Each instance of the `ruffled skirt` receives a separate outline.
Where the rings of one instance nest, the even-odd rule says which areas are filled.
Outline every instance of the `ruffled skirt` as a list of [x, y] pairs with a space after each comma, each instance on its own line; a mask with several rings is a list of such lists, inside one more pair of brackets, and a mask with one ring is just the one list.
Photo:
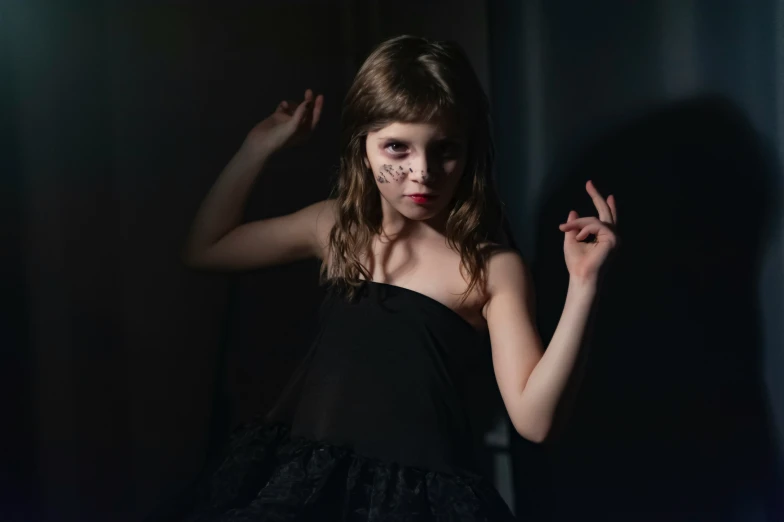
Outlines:
[[223, 460], [217, 470], [203, 477], [181, 498], [148, 519], [195, 522], [290, 521], [509, 521], [515, 520], [505, 502], [486, 479], [469, 471], [446, 473], [395, 464], [361, 456], [346, 448], [291, 436], [288, 428], [253, 422], [234, 432]]

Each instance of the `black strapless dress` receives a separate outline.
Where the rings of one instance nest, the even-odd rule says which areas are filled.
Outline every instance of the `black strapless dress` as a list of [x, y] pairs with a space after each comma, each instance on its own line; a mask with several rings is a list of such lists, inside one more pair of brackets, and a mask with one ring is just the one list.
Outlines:
[[515, 520], [495, 488], [475, 470], [472, 432], [464, 405], [462, 380], [467, 371], [469, 351], [480, 349], [482, 336], [448, 306], [415, 291], [381, 283], [366, 282], [355, 300], [349, 301], [331, 289], [321, 309], [321, 328], [313, 346], [272, 412], [235, 430], [220, 466], [196, 484], [176, 513], [169, 512], [161, 519], [189, 521], [498, 521]]

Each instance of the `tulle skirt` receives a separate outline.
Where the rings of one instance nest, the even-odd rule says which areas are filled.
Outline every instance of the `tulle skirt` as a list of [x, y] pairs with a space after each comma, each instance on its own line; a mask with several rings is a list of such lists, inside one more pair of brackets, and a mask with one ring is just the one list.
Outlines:
[[514, 517], [494, 487], [484, 478], [470, 471], [438, 472], [365, 457], [343, 447], [291, 436], [289, 429], [283, 425], [270, 426], [260, 420], [251, 422], [235, 431], [217, 469], [203, 476], [175, 502], [158, 510], [148, 521], [161, 520], [197, 522], [288, 521], [513, 521]]

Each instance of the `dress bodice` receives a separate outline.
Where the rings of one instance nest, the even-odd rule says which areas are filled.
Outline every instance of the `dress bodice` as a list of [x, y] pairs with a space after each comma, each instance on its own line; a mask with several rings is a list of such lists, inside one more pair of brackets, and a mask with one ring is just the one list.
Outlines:
[[276, 420], [290, 424], [293, 435], [350, 447], [359, 453], [408, 465], [447, 470], [455, 466], [472, 467], [472, 442], [470, 426], [464, 405], [462, 380], [467, 371], [466, 364], [471, 351], [479, 349], [481, 336], [466, 320], [442, 303], [413, 290], [377, 282], [365, 282], [354, 299], [350, 300], [331, 288], [322, 307], [319, 333], [308, 354], [271, 416]]

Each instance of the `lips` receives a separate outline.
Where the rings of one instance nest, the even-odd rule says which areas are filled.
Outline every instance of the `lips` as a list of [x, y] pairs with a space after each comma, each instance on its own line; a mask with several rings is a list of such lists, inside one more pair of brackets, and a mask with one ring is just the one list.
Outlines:
[[435, 194], [425, 194], [420, 193], [414, 194], [407, 195], [411, 200], [418, 204], [424, 204], [432, 201], [438, 196]]

